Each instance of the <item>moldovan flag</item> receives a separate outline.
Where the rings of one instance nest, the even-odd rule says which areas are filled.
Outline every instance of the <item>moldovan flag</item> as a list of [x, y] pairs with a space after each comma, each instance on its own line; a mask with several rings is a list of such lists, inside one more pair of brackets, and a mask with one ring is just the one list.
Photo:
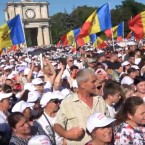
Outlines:
[[128, 25], [132, 32], [133, 30], [134, 34], [134, 35], [136, 39], [143, 39], [145, 35], [145, 11], [144, 11], [140, 13], [133, 18], [128, 22]]
[[77, 36], [79, 37], [83, 37], [88, 36], [88, 35], [97, 33], [101, 31], [103, 31], [112, 27], [111, 21], [111, 17], [109, 8], [109, 4], [107, 4], [109, 3], [105, 4], [99, 8], [100, 9], [94, 11], [91, 15], [85, 22], [82, 27], [79, 35]]
[[73, 30], [70, 31], [66, 34], [61, 37], [61, 44], [64, 46], [72, 45], [75, 40], [75, 39], [78, 35], [80, 32], [80, 28]]
[[123, 35], [124, 32], [123, 27], [124, 22], [121, 22], [120, 24], [112, 28], [112, 29], [113, 30], [109, 29], [104, 32], [108, 38], [112, 38], [112, 31], [113, 33], [113, 38], [115, 38], [119, 36], [119, 37], [123, 37], [124, 33]]
[[92, 43], [94, 48], [101, 48], [99, 49], [104, 48], [108, 47], [107, 43], [105, 42], [103, 42], [105, 41], [96, 35], [96, 39], [93, 39], [95, 38], [90, 36], [91, 38]]
[[87, 36], [82, 38], [80, 37], [78, 38], [76, 42], [77, 42], [77, 46], [79, 47], [85, 45], [85, 44], [93, 41], [94, 40], [96, 40], [96, 34], [91, 34]]
[[8, 21], [4, 24], [1, 26], [0, 27], [0, 49], [10, 47], [14, 45], [21, 44], [21, 43], [25, 43], [25, 38], [23, 29], [22, 22], [20, 16], [21, 15], [16, 15], [14, 18]]

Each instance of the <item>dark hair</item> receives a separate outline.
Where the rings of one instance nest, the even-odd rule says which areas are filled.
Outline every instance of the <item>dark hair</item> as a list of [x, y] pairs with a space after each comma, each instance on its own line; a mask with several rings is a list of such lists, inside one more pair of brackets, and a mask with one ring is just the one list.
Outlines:
[[130, 52], [129, 55], [129, 57], [135, 57], [135, 56], [134, 52]]
[[2, 90], [6, 93], [9, 93], [13, 92], [12, 89], [12, 87], [6, 84], [5, 84], [1, 86]]
[[136, 85], [141, 82], [145, 81], [145, 78], [141, 77], [143, 76], [139, 76], [135, 78], [134, 81], [134, 85]]
[[79, 69], [78, 66], [73, 65], [73, 66], [70, 67], [70, 70], [73, 71], [75, 69]]
[[25, 90], [21, 97], [20, 102], [22, 100], [26, 102], [28, 98], [28, 94], [30, 91], [29, 90]]
[[12, 113], [12, 114], [8, 116], [8, 121], [9, 125], [11, 128], [15, 128], [16, 124], [20, 121], [20, 119], [24, 117], [25, 116], [21, 113], [19, 112], [16, 112]]
[[114, 95], [118, 92], [120, 92], [120, 94], [122, 90], [119, 84], [115, 81], [107, 80], [109, 81], [106, 81], [104, 86], [103, 89], [103, 95], [104, 93], [103, 98], [106, 99], [108, 98], [108, 95]]
[[123, 122], [125, 122], [128, 118], [128, 113], [131, 113], [129, 114], [134, 115], [138, 106], [144, 104], [144, 103], [143, 99], [137, 96], [135, 96], [127, 98], [116, 115], [115, 117], [117, 121], [116, 122], [117, 126], [118, 125]]
[[136, 72], [136, 69], [134, 68], [129, 68], [127, 71], [128, 75], [129, 74], [133, 72]]

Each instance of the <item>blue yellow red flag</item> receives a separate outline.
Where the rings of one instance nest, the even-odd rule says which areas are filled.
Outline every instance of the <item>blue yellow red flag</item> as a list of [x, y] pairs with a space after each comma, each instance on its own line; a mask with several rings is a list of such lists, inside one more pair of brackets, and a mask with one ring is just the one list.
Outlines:
[[75, 39], [79, 34], [80, 32], [80, 28], [78, 28], [70, 31], [66, 34], [61, 37], [61, 44], [64, 46], [72, 45], [74, 43]]
[[20, 16], [21, 15], [16, 15], [14, 18], [8, 21], [4, 24], [1, 26], [0, 27], [0, 49], [10, 47], [17, 44], [25, 43], [25, 37], [23, 29], [22, 22]]
[[[123, 27], [124, 23], [125, 22], [123, 22], [119, 23], [116, 27], [115, 25], [114, 27], [109, 29], [105, 31], [104, 32], [108, 38], [112, 38], [112, 32], [113, 34], [113, 38], [119, 37], [117, 36], [123, 37], [124, 33], [124, 25]], [[111, 29], [112, 29], [112, 30], [111, 31]]]
[[88, 36], [88, 35], [97, 33], [101, 31], [103, 31], [112, 27], [111, 18], [109, 6], [108, 2], [107, 4], [105, 4], [102, 6], [97, 10], [95, 10], [85, 22], [82, 27], [79, 35], [77, 36], [79, 37], [83, 37]]

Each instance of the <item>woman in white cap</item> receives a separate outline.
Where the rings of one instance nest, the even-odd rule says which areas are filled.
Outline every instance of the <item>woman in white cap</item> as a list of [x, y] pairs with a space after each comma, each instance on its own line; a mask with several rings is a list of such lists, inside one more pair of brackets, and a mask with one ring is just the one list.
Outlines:
[[98, 113], [93, 113], [95, 114], [91, 115], [87, 121], [86, 127], [88, 132], [90, 135], [92, 139], [92, 140], [85, 144], [86, 145], [111, 145], [113, 135], [112, 130], [112, 123], [116, 120], [105, 116], [104, 114]]

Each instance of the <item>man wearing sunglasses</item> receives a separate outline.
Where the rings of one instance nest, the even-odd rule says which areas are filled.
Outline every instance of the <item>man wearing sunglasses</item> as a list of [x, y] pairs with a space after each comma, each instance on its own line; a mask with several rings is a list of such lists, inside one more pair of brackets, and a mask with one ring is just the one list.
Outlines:
[[37, 122], [41, 125], [43, 129], [49, 137], [49, 140], [50, 138], [52, 144], [55, 145], [61, 145], [62, 143], [62, 138], [55, 133], [53, 128], [56, 115], [57, 111], [58, 111], [61, 100], [53, 93], [49, 92], [48, 92], [46, 93], [42, 96], [42, 97], [40, 101], [40, 103], [44, 110], [44, 112], [40, 118], [36, 120], [38, 121]]
[[54, 126], [55, 131], [61, 136], [65, 138], [68, 145], [83, 145], [87, 143], [91, 138], [90, 137], [86, 132], [86, 122], [88, 118], [92, 113], [99, 112], [109, 115], [106, 104], [102, 97], [101, 97], [94, 95], [96, 92], [96, 77], [94, 72], [90, 69], [81, 69], [77, 74], [76, 78], [78, 86], [78, 90], [76, 94], [75, 92], [61, 102], [60, 108], [56, 116], [56, 120]]

